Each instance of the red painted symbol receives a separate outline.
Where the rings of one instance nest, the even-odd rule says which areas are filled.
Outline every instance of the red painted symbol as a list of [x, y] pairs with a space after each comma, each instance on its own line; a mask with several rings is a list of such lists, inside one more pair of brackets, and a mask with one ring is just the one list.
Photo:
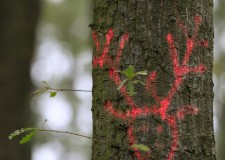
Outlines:
[[[155, 101], [155, 104], [151, 106], [143, 105], [140, 107], [136, 105], [132, 97], [128, 93], [125, 86], [121, 87], [120, 92], [124, 97], [126, 102], [131, 108], [123, 112], [114, 109], [113, 105], [108, 99], [104, 105], [104, 110], [111, 113], [115, 117], [123, 120], [128, 123], [127, 135], [128, 135], [130, 145], [138, 144], [134, 134], [134, 127], [131, 123], [137, 118], [144, 115], [152, 115], [160, 117], [162, 121], [168, 125], [170, 129], [171, 138], [171, 142], [169, 151], [167, 155], [167, 160], [172, 160], [174, 156], [176, 150], [178, 146], [178, 134], [177, 120], [180, 119], [180, 120], [184, 119], [186, 115], [197, 114], [199, 109], [195, 106], [190, 105], [184, 106], [179, 107], [178, 111], [172, 115], [167, 113], [173, 97], [174, 95], [179, 89], [183, 82], [186, 75], [191, 72], [198, 73], [203, 73], [207, 68], [202, 64], [194, 67], [188, 66], [189, 59], [192, 53], [195, 46], [200, 45], [206, 47], [208, 46], [208, 40], [200, 41], [197, 40], [197, 34], [199, 30], [199, 26], [202, 20], [200, 16], [196, 16], [194, 20], [195, 26], [193, 35], [189, 37], [187, 28], [182, 22], [178, 20], [178, 25], [180, 29], [184, 34], [186, 39], [186, 49], [183, 60], [180, 63], [178, 56], [177, 48], [172, 34], [170, 32], [166, 37], [168, 44], [169, 53], [173, 68], [174, 77], [174, 81], [166, 96], [160, 97], [159, 95], [158, 97], [156, 83], [157, 75], [156, 71], [150, 72], [146, 79], [146, 91], [150, 92]], [[116, 55], [116, 59], [114, 60], [108, 55], [109, 47], [114, 36], [114, 32], [110, 28], [106, 34], [106, 41], [104, 47], [100, 56], [93, 59], [93, 67], [98, 67], [98, 65], [101, 69], [104, 65], [110, 68], [108, 72], [110, 78], [115, 84], [118, 88], [121, 82], [121, 79], [117, 68], [120, 62], [120, 58], [126, 41], [128, 41], [128, 33], [123, 34], [120, 39], [119, 44], [119, 48]], [[150, 153], [146, 153], [145, 157], [137, 148], [134, 148], [134, 156], [139, 160], [144, 160], [148, 158]], [[99, 41], [96, 32], [93, 32], [93, 37], [97, 52], [100, 49]], [[163, 126], [159, 125], [156, 130], [159, 134], [163, 132]], [[148, 130], [145, 127], [144, 130]]]

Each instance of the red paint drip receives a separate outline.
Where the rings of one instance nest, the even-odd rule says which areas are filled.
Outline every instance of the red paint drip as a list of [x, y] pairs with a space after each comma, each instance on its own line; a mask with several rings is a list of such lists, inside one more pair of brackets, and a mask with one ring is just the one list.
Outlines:
[[195, 16], [194, 20], [195, 24], [199, 24], [198, 25], [202, 22], [202, 17], [200, 16]]
[[164, 120], [165, 120], [167, 116], [166, 113], [168, 108], [170, 104], [170, 100], [166, 99], [165, 99], [161, 101], [160, 104], [159, 113], [163, 121]]
[[126, 120], [127, 116], [127, 113], [122, 113], [118, 111], [116, 111], [113, 107], [113, 106], [110, 101], [107, 101], [105, 105], [104, 104], [104, 108], [107, 112], [108, 110], [113, 116], [121, 119]]
[[[180, 107], [176, 113], [171, 115], [167, 114], [171, 102], [174, 95], [179, 89], [182, 84], [184, 79], [187, 74], [191, 72], [196, 73], [202, 73], [207, 69], [202, 63], [198, 66], [192, 67], [188, 66], [189, 60], [195, 46], [198, 45], [206, 47], [208, 46], [208, 40], [198, 41], [196, 39], [200, 24], [202, 20], [200, 16], [196, 16], [194, 20], [195, 24], [193, 36], [188, 36], [188, 30], [182, 21], [178, 20], [178, 25], [180, 29], [184, 34], [186, 38], [186, 49], [183, 60], [180, 62], [178, 58], [178, 54], [173, 36], [170, 32], [166, 37], [168, 44], [169, 53], [173, 68], [174, 77], [174, 81], [172, 85], [167, 94], [163, 98], [159, 97], [157, 93], [156, 82], [157, 75], [155, 71], [148, 75], [146, 79], [146, 91], [149, 91], [157, 104], [150, 106], [145, 105], [139, 106], [136, 105], [132, 97], [128, 93], [125, 86], [121, 87], [120, 92], [124, 97], [126, 102], [130, 107], [127, 111], [123, 112], [114, 109], [113, 105], [108, 99], [104, 105], [104, 109], [115, 117], [123, 120], [128, 123], [128, 128], [127, 133], [130, 145], [138, 143], [135, 137], [132, 122], [137, 118], [144, 115], [152, 115], [161, 117], [162, 121], [166, 122], [170, 129], [171, 139], [171, 145], [167, 156], [167, 160], [172, 160], [177, 149], [178, 145], [178, 136], [177, 119], [183, 120], [186, 115], [194, 115], [198, 113], [198, 108], [191, 106], [184, 106]], [[126, 41], [128, 41], [128, 34], [123, 34], [119, 42], [119, 47], [117, 52], [115, 62], [108, 54], [110, 45], [114, 34], [112, 29], [108, 29], [110, 30], [106, 34], [106, 41], [102, 52], [100, 56], [93, 58], [93, 66], [95, 67], [99, 66], [101, 69], [105, 64], [109, 69], [109, 77], [115, 84], [117, 88], [121, 84], [121, 79], [117, 68], [119, 64]], [[134, 156], [139, 160], [145, 160], [150, 156], [147, 152], [145, 158], [138, 149], [134, 147]], [[97, 51], [101, 49], [95, 32], [93, 32], [93, 36]], [[159, 134], [163, 132], [162, 125], [159, 125], [156, 129]]]
[[146, 91], [149, 91], [149, 89], [155, 101], [159, 103], [160, 100], [158, 99], [160, 99], [157, 94], [156, 87], [156, 83], [155, 81], [157, 77], [156, 71], [153, 71], [151, 74], [150, 73], [146, 79]]
[[96, 50], [99, 51], [100, 47], [100, 46], [97, 35], [95, 32], [92, 32], [92, 34], [95, 46], [96, 46]]
[[125, 42], [128, 41], [129, 36], [127, 33], [123, 35], [120, 42], [119, 47], [117, 54], [116, 59], [117, 64], [119, 64], [123, 49], [125, 45]]
[[170, 150], [168, 155], [167, 160], [172, 160], [174, 156], [174, 154], [177, 148], [178, 144], [178, 130], [176, 121], [174, 117], [175, 116], [170, 116], [172, 117], [168, 117], [167, 120], [169, 126], [172, 133], [172, 141]]
[[[107, 55], [109, 50], [109, 46], [114, 35], [112, 28], [111, 30], [110, 28], [106, 34], [106, 42], [104, 46], [104, 48], [100, 57], [98, 58], [94, 58], [93, 63], [94, 66], [100, 65], [99, 66], [102, 68], [105, 62], [106, 64], [107, 60]], [[100, 49], [99, 46], [99, 44], [96, 33], [94, 32], [92, 33], [95, 45], [96, 45], [97, 51]]]
[[192, 38], [187, 38], [187, 43], [186, 44], [187, 50], [185, 54], [184, 60], [183, 60], [182, 64], [185, 65], [188, 63], [189, 59], [194, 47], [194, 42]]
[[136, 144], [136, 142], [135, 138], [133, 134], [133, 130], [134, 130], [132, 126], [129, 126], [127, 132], [128, 138], [129, 136], [129, 141], [130, 145], [133, 145], [135, 142]]
[[167, 40], [169, 47], [170, 56], [172, 60], [173, 65], [173, 69], [175, 72], [175, 76], [177, 76], [177, 73], [176, 73], [178, 69], [179, 64], [178, 59], [177, 49], [176, 49], [172, 34], [170, 32], [167, 36]]

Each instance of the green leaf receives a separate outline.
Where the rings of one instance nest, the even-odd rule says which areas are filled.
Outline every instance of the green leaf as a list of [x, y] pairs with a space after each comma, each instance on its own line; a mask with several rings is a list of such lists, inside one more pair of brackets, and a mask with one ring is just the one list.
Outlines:
[[141, 75], [147, 75], [147, 73], [148, 75], [147, 70], [143, 71], [136, 72], [134, 76]]
[[11, 139], [23, 133], [29, 131], [33, 131], [37, 129], [35, 128], [22, 128], [19, 130], [17, 130], [10, 134], [8, 138]]
[[117, 88], [117, 90], [120, 90], [122, 87], [127, 81], [127, 79], [123, 80]]
[[36, 134], [36, 133], [37, 132], [33, 131], [31, 132], [24, 137], [20, 140], [20, 144], [23, 144], [29, 142], [31, 140], [32, 136]]
[[146, 84], [139, 80], [133, 80], [133, 82], [132, 80], [133, 84], [139, 83], [143, 85], [144, 85]]
[[50, 98], [52, 98], [56, 96], [57, 92], [50, 92]]
[[134, 67], [132, 65], [128, 65], [130, 66], [125, 70], [120, 72], [123, 73], [126, 77], [126, 78], [131, 80], [134, 76]]
[[146, 152], [150, 150], [150, 148], [149, 147], [142, 144], [134, 144], [131, 146], [129, 147], [133, 149], [136, 148], [140, 150], [145, 151], [146, 151]]
[[128, 82], [127, 85], [128, 93], [132, 96], [133, 96], [138, 92], [135, 92], [134, 87], [132, 81]]
[[126, 87], [128, 91], [129, 95], [133, 96], [134, 95], [138, 92], [135, 92], [134, 85], [137, 83], [141, 83], [139, 84], [145, 85], [145, 83], [144, 83], [140, 80], [135, 80], [135, 76], [140, 75], [147, 75], [147, 70], [143, 71], [140, 71], [135, 73], [134, 67], [131, 65], [129, 65], [127, 69], [123, 71], [116, 71], [119, 72], [125, 75], [126, 77], [126, 79], [121, 82], [117, 88], [117, 90], [120, 90], [125, 83], [127, 83]]

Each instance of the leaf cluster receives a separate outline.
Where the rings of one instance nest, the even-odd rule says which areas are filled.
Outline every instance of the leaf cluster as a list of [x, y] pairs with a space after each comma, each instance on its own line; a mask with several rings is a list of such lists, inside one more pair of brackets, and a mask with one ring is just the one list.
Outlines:
[[138, 77], [136, 76], [143, 75], [147, 75], [147, 71], [146, 70], [144, 71], [135, 72], [134, 66], [130, 65], [129, 66], [126, 70], [122, 71], [117, 71], [119, 72], [125, 76], [126, 77], [120, 84], [117, 88], [117, 90], [119, 90], [124, 86], [126, 85], [126, 87], [128, 91], [129, 95], [133, 96], [138, 92], [135, 92], [135, 90], [134, 85], [139, 83], [140, 84], [145, 85], [141, 80], [135, 79]]

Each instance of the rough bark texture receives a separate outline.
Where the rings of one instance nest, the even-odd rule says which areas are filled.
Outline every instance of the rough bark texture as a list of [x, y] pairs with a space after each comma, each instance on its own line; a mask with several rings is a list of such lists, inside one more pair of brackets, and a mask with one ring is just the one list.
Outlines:
[[31, 90], [29, 89], [31, 86], [29, 72], [31, 60], [34, 51], [35, 29], [37, 22], [38, 13], [39, 9], [39, 0], [15, 0], [11, 1], [7, 0], [4, 0], [0, 2], [0, 73], [0, 89], [1, 87], [0, 98], [0, 158], [2, 160], [31, 160], [31, 150], [30, 145], [20, 145], [18, 141], [10, 141], [8, 138], [9, 134], [18, 129], [28, 126], [28, 122], [30, 122], [30, 111], [28, 102], [28, 98], [30, 95]]
[[[219, 160], [223, 160], [225, 156], [224, 149], [225, 144], [224, 146], [225, 139], [224, 135], [225, 131], [225, 126], [224, 124], [225, 120], [225, 116], [217, 116], [219, 117], [218, 119], [220, 124], [218, 128], [217, 139], [216, 138], [217, 146], [216, 150], [217, 152], [217, 159]], [[225, 107], [224, 105], [220, 107], [222, 108], [220, 112], [221, 115], [225, 115]]]
[[[115, 110], [125, 114], [130, 108], [121, 91], [118, 91], [116, 82], [110, 77], [108, 71], [111, 68], [105, 63], [102, 68], [97, 65], [93, 65], [93, 137], [97, 140], [103, 141], [109, 144], [105, 144], [97, 141], [93, 141], [93, 147], [92, 160], [130, 160], [134, 159], [177, 160], [215, 160], [213, 124], [212, 106], [213, 98], [212, 66], [213, 56], [213, 31], [212, 16], [213, 0], [202, 1], [196, 0], [177, 1], [169, 0], [164, 1], [150, 0], [94, 0], [94, 22], [93, 29], [99, 40], [100, 48], [99, 52], [97, 45], [94, 49], [94, 53], [93, 58], [100, 57], [106, 44], [106, 40], [105, 36], [110, 27], [113, 31], [114, 35], [107, 54], [116, 62], [116, 54], [119, 47], [119, 43], [124, 33], [129, 33], [129, 40], [125, 44], [117, 70], [125, 70], [129, 65], [133, 65], [136, 71], [148, 70], [149, 73], [157, 72], [157, 77], [154, 82], [156, 86], [156, 97], [167, 97], [174, 83], [179, 78], [174, 75], [174, 64], [171, 57], [172, 51], [176, 47], [180, 66], [187, 50], [186, 41], [195, 30], [195, 16], [203, 17], [196, 39], [201, 40], [208, 40], [208, 48], [198, 45], [195, 46], [188, 62], [188, 66], [195, 67], [203, 64], [207, 70], [201, 73], [190, 72], [181, 76], [182, 82], [172, 97], [168, 108], [166, 112], [166, 118], [157, 113], [151, 114], [144, 114], [136, 117], [134, 121], [124, 120], [121, 115], [116, 115]], [[150, 107], [160, 107], [161, 104], [157, 104], [156, 98], [141, 85], [136, 85], [135, 89], [139, 93], [132, 97], [136, 104], [141, 109], [145, 104]], [[140, 151], [140, 155], [137, 154], [137, 150], [130, 149], [132, 136], [135, 136], [135, 144], [144, 144], [152, 149], [148, 152]], [[187, 109], [185, 117], [176, 117], [177, 111], [183, 112], [182, 106], [196, 106], [198, 112], [192, 114]], [[109, 100], [113, 105], [114, 111], [109, 109], [105, 109]], [[168, 33], [173, 34], [174, 45], [170, 44]], [[181, 30], [185, 23], [187, 27], [187, 37], [184, 36], [185, 29]], [[169, 125], [169, 117], [172, 117], [176, 124]], [[129, 135], [129, 130], [132, 122], [133, 135]], [[146, 77], [140, 76], [139, 78], [144, 81]], [[177, 140], [177, 147], [174, 142]], [[173, 128], [177, 128], [176, 132]]]

